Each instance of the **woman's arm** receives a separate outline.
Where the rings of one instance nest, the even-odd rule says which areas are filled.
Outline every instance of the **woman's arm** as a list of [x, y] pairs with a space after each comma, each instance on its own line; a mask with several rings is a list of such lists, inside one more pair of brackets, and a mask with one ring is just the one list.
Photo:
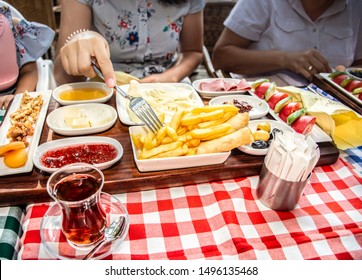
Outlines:
[[[289, 52], [277, 50], [264, 50], [266, 51], [252, 50], [248, 49], [248, 46], [253, 42], [238, 35], [227, 28], [224, 29], [214, 48], [212, 60], [215, 68], [230, 72], [249, 75], [254, 75], [281, 70], [288, 70], [302, 75], [308, 79], [311, 79], [313, 74], [320, 72], [329, 72], [331, 70], [327, 61], [318, 51], [312, 49], [301, 52]], [[310, 66], [312, 66], [312, 70], [309, 70]]]
[[143, 79], [142, 78], [142, 82], [178, 82], [189, 75], [197, 68], [200, 63], [202, 59], [203, 35], [203, 15], [202, 11], [197, 13], [185, 16], [182, 29], [180, 36], [179, 50], [178, 55], [178, 59], [175, 65], [163, 73], [159, 74], [151, 75]]
[[24, 93], [24, 91], [28, 91], [30, 92], [35, 91], [38, 80], [38, 73], [37, 66], [36, 62], [30, 62], [22, 66], [19, 72], [19, 76], [16, 87], [15, 94], [20, 93]]
[[67, 0], [61, 2], [62, 8], [60, 28], [60, 32], [56, 49], [55, 68], [55, 78], [58, 84], [80, 81], [84, 81], [86, 77], [94, 77], [96, 75], [91, 66], [91, 58], [95, 57], [102, 71], [108, 86], [113, 87], [115, 84], [115, 78], [112, 64], [110, 60], [110, 54], [108, 44], [104, 38], [99, 34], [93, 31], [82, 32], [71, 37], [70, 41], [66, 43], [67, 37], [78, 30], [86, 30], [90, 29], [92, 20], [92, 12], [89, 6], [83, 4], [75, 0]]

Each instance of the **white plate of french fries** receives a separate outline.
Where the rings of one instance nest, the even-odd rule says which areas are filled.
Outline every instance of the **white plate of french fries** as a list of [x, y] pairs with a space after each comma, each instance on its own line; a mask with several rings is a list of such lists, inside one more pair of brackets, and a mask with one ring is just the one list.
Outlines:
[[[231, 152], [227, 152], [207, 154], [194, 155], [184, 156], [177, 156], [178, 152], [176, 149], [182, 149], [182, 147], [179, 147], [173, 150], [175, 155], [173, 156], [162, 158], [139, 159], [139, 150], [134, 142], [133, 138], [131, 138], [133, 154], [136, 165], [139, 171], [142, 172], [157, 171], [174, 169], [195, 167], [198, 166], [204, 166], [208, 165], [221, 164], [225, 162], [229, 156]], [[141, 134], [146, 136], [149, 130], [144, 126], [130, 126], [129, 131], [130, 135], [137, 135]], [[171, 150], [166, 150], [166, 149], [162, 151], [165, 153], [173, 151]], [[173, 149], [170, 146], [169, 149]]]
[[250, 143], [254, 140], [248, 127], [249, 117], [247, 113], [240, 114], [235, 106], [228, 104], [226, 105], [197, 107], [191, 110], [179, 110], [175, 113], [170, 122], [166, 124], [156, 133], [151, 132], [146, 126], [133, 126], [129, 128], [134, 158], [138, 169], [142, 172], [149, 171], [154, 171], [183, 168], [216, 164], [220, 164], [227, 160], [231, 150], [241, 145]]
[[258, 98], [247, 95], [225, 95], [223, 96], [219, 96], [214, 98], [209, 101], [209, 105], [211, 106], [220, 105], [227, 103], [233, 104], [234, 100], [235, 100], [242, 105], [249, 105], [253, 108], [248, 112], [250, 119], [257, 119], [262, 117], [266, 115], [269, 111], [269, 106], [265, 101]]
[[[202, 100], [198, 94], [191, 85], [184, 83], [149, 83], [141, 84], [133, 81], [129, 84], [120, 86], [123, 90], [132, 96], [141, 96], [148, 102], [158, 116], [164, 123], [168, 123], [177, 109], [188, 109], [202, 106], [204, 105]], [[121, 122], [127, 125], [144, 125], [133, 112], [129, 108], [129, 100], [123, 97], [119, 94], [117, 94], [116, 103], [118, 114]]]
[[[23, 101], [22, 99], [25, 94], [16, 94], [5, 118], [0, 129], [0, 146], [8, 145], [12, 140], [8, 137], [11, 131], [14, 127], [12, 123], [13, 122], [12, 117], [16, 118], [21, 115], [22, 119], [16, 119], [17, 122], [21, 123], [28, 122], [30, 118], [37, 121], [32, 124], [30, 129], [33, 133], [26, 135], [28, 136], [24, 139], [28, 144], [25, 149], [27, 156], [25, 164], [16, 168], [10, 168], [5, 163], [5, 159], [2, 155], [0, 158], [0, 176], [24, 173], [32, 171], [33, 165], [32, 155], [36, 149], [38, 145], [46, 116], [46, 115], [51, 97], [51, 89], [39, 92], [32, 92], [28, 93], [29, 99], [27, 97], [26, 106], [22, 105]], [[40, 96], [43, 103], [38, 111], [39, 107], [34, 104]], [[23, 128], [23, 125], [18, 128]]]

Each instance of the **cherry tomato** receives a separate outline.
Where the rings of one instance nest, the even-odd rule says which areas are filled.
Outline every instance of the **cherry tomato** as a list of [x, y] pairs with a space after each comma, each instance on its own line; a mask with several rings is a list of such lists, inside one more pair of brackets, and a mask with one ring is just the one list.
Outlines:
[[280, 112], [279, 115], [280, 118], [285, 122], [286, 122], [288, 116], [293, 113], [301, 109], [301, 104], [298, 102], [290, 102], [290, 103], [283, 107]]
[[289, 94], [282, 92], [277, 92], [273, 95], [272, 95], [268, 101], [268, 104], [270, 108], [274, 110], [276, 104], [281, 100], [289, 96], [287, 95]]
[[316, 122], [316, 117], [307, 115], [305, 115], [300, 117], [296, 120], [295, 120], [291, 126], [296, 132], [302, 134], [306, 135], [307, 134], [312, 130], [313, 126]]
[[259, 98], [264, 99], [265, 95], [266, 92], [269, 87], [272, 83], [270, 82], [264, 82], [255, 89], [254, 92]]
[[362, 93], [358, 95], [358, 97], [361, 101], [362, 100]]
[[354, 80], [350, 82], [346, 85], [345, 89], [350, 92], [351, 92], [355, 89], [359, 87], [362, 87], [362, 81]]
[[341, 85], [342, 81], [343, 81], [347, 78], [349, 78], [349, 76], [345, 74], [341, 74], [337, 76], [332, 79], [333, 81], [334, 82], [339, 85]]

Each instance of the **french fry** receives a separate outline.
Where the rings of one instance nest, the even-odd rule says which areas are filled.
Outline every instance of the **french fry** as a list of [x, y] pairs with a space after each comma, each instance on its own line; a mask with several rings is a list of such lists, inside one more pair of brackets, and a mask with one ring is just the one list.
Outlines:
[[167, 136], [171, 138], [173, 141], [177, 141], [178, 137], [177, 133], [176, 132], [172, 127], [168, 126], [166, 126], [166, 130]]
[[199, 128], [205, 128], [217, 125], [225, 122], [237, 114], [237, 112], [227, 112], [225, 113], [224, 113], [223, 117], [219, 119], [210, 121], [203, 122], [196, 125]]
[[162, 139], [161, 144], [168, 144], [174, 142], [173, 139], [169, 138], [171, 137], [166, 136], [166, 137]]
[[182, 156], [186, 154], [187, 154], [188, 150], [188, 146], [187, 145], [183, 145], [183, 146], [177, 148], [173, 150], [161, 153], [156, 155], [150, 158], [160, 158], [171, 157]]
[[200, 144], [201, 140], [199, 139], [194, 138], [189, 140], [186, 142], [186, 144], [189, 148], [196, 147]]
[[181, 142], [173, 142], [173, 143], [161, 145], [152, 149], [148, 150], [143, 150], [140, 154], [140, 159], [147, 159], [157, 155], [161, 153], [165, 153], [165, 152], [174, 150], [182, 146], [184, 144]]
[[157, 143], [159, 144], [161, 143], [163, 138], [167, 135], [167, 126], [163, 126], [160, 130], [159, 129], [156, 135]]
[[224, 104], [226, 105], [212, 106], [197, 107], [191, 110], [192, 114], [198, 114], [211, 112], [219, 110], [223, 110], [225, 112], [238, 112], [238, 108], [233, 105], [229, 104]]
[[183, 135], [187, 132], [187, 128], [185, 127], [179, 127], [177, 131], [177, 135], [180, 135], [178, 136]]
[[231, 126], [231, 125], [227, 123], [223, 123], [212, 127], [205, 128], [195, 129], [189, 132], [189, 135], [195, 138], [201, 139], [209, 137], [216, 134], [221, 134], [226, 132], [233, 128]]
[[182, 117], [184, 113], [184, 110], [177, 110], [173, 116], [169, 124], [169, 125], [173, 130], [177, 131], [179, 127], [181, 120]]
[[214, 120], [222, 117], [224, 113], [224, 111], [222, 110], [213, 110], [215, 111], [206, 112], [208, 113], [196, 114], [190, 113], [185, 115], [181, 120], [181, 125], [185, 126], [194, 125], [206, 121]]
[[187, 133], [179, 136], [178, 137], [177, 141], [184, 142], [186, 142], [194, 138], [191, 137], [193, 136], [191, 136]]
[[[147, 150], [150, 150], [156, 146], [157, 146], [157, 139], [155, 137], [154, 133], [150, 131], [149, 130], [144, 140], [144, 143], [143, 148]], [[156, 141], [153, 141], [154, 140]]]
[[132, 141], [136, 149], [142, 150], [144, 143], [143, 145], [144, 138], [143, 136], [139, 134], [137, 135], [131, 134]]

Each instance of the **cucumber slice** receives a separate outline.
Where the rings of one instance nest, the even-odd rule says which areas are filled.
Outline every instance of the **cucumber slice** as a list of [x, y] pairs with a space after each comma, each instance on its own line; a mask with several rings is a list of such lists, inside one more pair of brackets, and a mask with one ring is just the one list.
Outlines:
[[362, 93], [362, 87], [360, 87], [355, 89], [351, 92], [354, 94], [355, 95]]
[[275, 95], [276, 89], [276, 83], [274, 82], [272, 82], [265, 93], [265, 97], [264, 97], [267, 102], [274, 93]]
[[346, 75], [346, 72], [342, 71], [337, 71], [339, 70], [335, 71], [327, 76], [332, 79], [338, 76], [343, 74]]
[[275, 106], [274, 111], [275, 113], [279, 113], [284, 106], [285, 106], [292, 101], [292, 97], [290, 96], [287, 97], [279, 101]]
[[353, 79], [354, 78], [348, 78], [344, 79], [341, 83], [341, 87], [345, 88]]
[[304, 108], [301, 109], [291, 114], [287, 117], [287, 123], [288, 125], [292, 125], [294, 121], [298, 120], [297, 119], [305, 114], [307, 110]]
[[269, 80], [267, 79], [259, 79], [255, 81], [250, 85], [252, 89], [255, 89], [260, 85], [265, 82], [269, 82]]

